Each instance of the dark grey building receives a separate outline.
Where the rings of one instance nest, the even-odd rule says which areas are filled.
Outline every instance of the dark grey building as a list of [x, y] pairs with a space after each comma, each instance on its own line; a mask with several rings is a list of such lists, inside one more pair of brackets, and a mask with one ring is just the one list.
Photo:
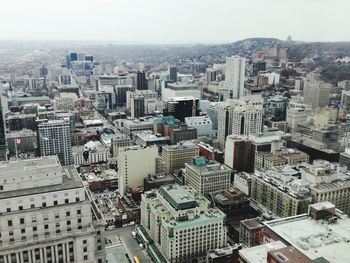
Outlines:
[[179, 127], [171, 130], [170, 133], [170, 140], [171, 144], [176, 144], [181, 141], [185, 141], [192, 140], [197, 138], [197, 129], [192, 127], [188, 127], [187, 125], [180, 125]]
[[170, 66], [169, 69], [169, 79], [174, 82], [177, 82], [177, 67], [175, 66]]
[[139, 90], [145, 90], [147, 89], [146, 82], [145, 72], [141, 71], [137, 71], [136, 76], [136, 88]]

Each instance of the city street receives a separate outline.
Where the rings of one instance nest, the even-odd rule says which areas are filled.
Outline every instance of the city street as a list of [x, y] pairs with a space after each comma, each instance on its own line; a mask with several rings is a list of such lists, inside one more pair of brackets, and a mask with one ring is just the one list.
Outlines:
[[[106, 239], [111, 241], [112, 244], [108, 244], [107, 246], [114, 245], [123, 245], [124, 248], [126, 252], [129, 256], [133, 263], [132, 259], [135, 255], [136, 256], [138, 257], [141, 263], [145, 263], [152, 262], [150, 258], [148, 256], [146, 250], [141, 250], [137, 242], [133, 237], [131, 233], [134, 229], [134, 226], [125, 226], [127, 227], [117, 228], [114, 230], [104, 232], [106, 233]], [[118, 262], [110, 262], [110, 261], [107, 263], [120, 263]]]

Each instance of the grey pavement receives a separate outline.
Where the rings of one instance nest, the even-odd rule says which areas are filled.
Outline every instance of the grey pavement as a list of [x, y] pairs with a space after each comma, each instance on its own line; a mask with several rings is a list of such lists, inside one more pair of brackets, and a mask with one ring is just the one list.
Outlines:
[[[107, 231], [105, 232], [106, 238], [110, 240], [112, 244], [108, 244], [107, 246], [122, 246], [126, 252], [129, 256], [132, 262], [132, 257], [137, 256], [141, 263], [148, 263], [152, 262], [147, 254], [146, 250], [141, 250], [136, 239], [134, 239], [131, 233], [134, 229], [134, 226], [125, 226], [127, 227], [117, 228], [115, 230]], [[125, 254], [122, 249], [117, 249], [118, 252], [112, 249], [110, 253], [114, 255], [120, 253], [127, 261]], [[109, 259], [108, 263], [119, 263], [119, 261], [110, 261]], [[111, 260], [115, 260], [112, 258], [115, 256], [111, 256]], [[107, 250], [107, 254], [108, 252], [110, 250]]]

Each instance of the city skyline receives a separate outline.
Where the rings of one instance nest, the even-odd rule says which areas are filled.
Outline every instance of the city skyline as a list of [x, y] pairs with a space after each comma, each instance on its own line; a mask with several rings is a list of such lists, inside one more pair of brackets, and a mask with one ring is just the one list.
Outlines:
[[261, 1], [253, 0], [242, 2], [223, 0], [216, 1], [214, 10], [209, 1], [189, 1], [179, 0], [175, 2], [153, 0], [141, 2], [135, 1], [104, 0], [100, 1], [92, 0], [85, 1], [77, 0], [50, 1], [38, 0], [30, 1], [16, 0], [12, 1], [4, 0], [1, 7], [6, 10], [0, 18], [0, 22], [3, 26], [0, 40], [53, 40], [76, 41], [114, 41], [124, 43], [154, 44], [225, 43], [252, 37], [272, 37], [284, 40], [290, 35], [296, 40], [309, 42], [328, 41], [350, 41], [350, 33], [345, 33], [344, 27], [350, 20], [346, 13], [350, 4], [343, 0], [330, 1], [326, 0], [317, 1], [313, 0], [301, 1], [284, 0], [283, 4], [276, 0]]

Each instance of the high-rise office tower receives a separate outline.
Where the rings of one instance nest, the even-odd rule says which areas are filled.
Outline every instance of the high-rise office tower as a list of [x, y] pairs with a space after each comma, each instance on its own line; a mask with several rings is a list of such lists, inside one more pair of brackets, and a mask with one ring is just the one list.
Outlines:
[[211, 68], [207, 68], [206, 71], [206, 76], [207, 84], [216, 80], [217, 74], [218, 73], [218, 69]]
[[0, 160], [6, 160], [7, 158], [7, 144], [5, 134], [5, 127], [4, 118], [4, 114], [2, 106], [2, 99], [0, 94]]
[[177, 82], [177, 67], [175, 66], [170, 66], [169, 69], [169, 79], [174, 82]]
[[221, 164], [214, 160], [208, 160], [204, 157], [194, 157], [191, 162], [185, 163], [186, 173], [185, 177], [186, 185], [190, 186], [196, 190], [202, 195], [208, 197], [210, 193], [218, 191], [223, 191], [229, 189], [230, 185], [230, 181], [231, 169], [225, 165]]
[[219, 106], [218, 111], [218, 141], [221, 147], [223, 148], [225, 144], [225, 140], [227, 136], [232, 134], [237, 135], [248, 135], [251, 133], [257, 133], [262, 132], [263, 124], [263, 107], [257, 103], [257, 105], [254, 105], [254, 101], [250, 101], [248, 102], [240, 100], [232, 100], [224, 103]]
[[225, 149], [225, 164], [229, 167], [235, 172], [253, 172], [253, 167], [252, 148], [251, 141], [243, 136], [231, 135], [226, 138]]
[[41, 156], [53, 155], [57, 155], [62, 165], [67, 165], [72, 164], [73, 160], [72, 155], [71, 132], [71, 126], [69, 120], [50, 120], [42, 123], [38, 124], [38, 143], [40, 151]]
[[304, 84], [304, 101], [306, 104], [310, 104], [314, 108], [327, 106], [329, 104], [329, 100], [332, 87], [330, 83], [325, 82], [320, 79], [320, 75], [315, 73], [310, 73], [306, 75], [306, 80]]
[[131, 117], [133, 118], [137, 118], [144, 117], [145, 115], [145, 100], [144, 96], [135, 96], [130, 99], [130, 105]]
[[139, 90], [143, 90], [147, 89], [146, 83], [146, 79], [145, 72], [143, 71], [137, 71], [136, 76], [136, 88]]
[[56, 156], [47, 156], [36, 159], [21, 160], [14, 162], [1, 162], [0, 177], [8, 180], [2, 180], [1, 185], [0, 214], [0, 232], [1, 236], [0, 253], [0, 262], [45, 263], [63, 262], [70, 263], [106, 263], [104, 229], [106, 225], [100, 213], [90, 200], [80, 179], [78, 174], [74, 168], [67, 167], [63, 169]]
[[239, 99], [239, 98], [244, 96], [244, 91], [245, 69], [245, 58], [237, 56], [234, 56], [226, 58], [225, 77], [225, 83], [224, 85], [225, 89], [230, 91], [230, 98], [235, 99]]
[[163, 103], [163, 115], [166, 116], [173, 116], [177, 119], [183, 122], [185, 122], [185, 118], [188, 117], [199, 116], [200, 109], [199, 106], [199, 100], [198, 98], [190, 97], [174, 97], [176, 98], [172, 98], [169, 100], [164, 100]]

